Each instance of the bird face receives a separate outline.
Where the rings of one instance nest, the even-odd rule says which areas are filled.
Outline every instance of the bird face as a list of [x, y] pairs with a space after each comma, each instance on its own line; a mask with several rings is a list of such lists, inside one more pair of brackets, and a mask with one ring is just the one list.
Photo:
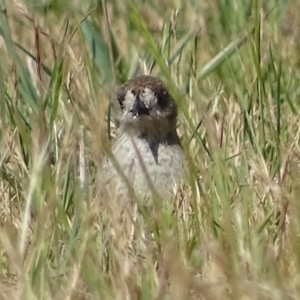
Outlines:
[[119, 127], [126, 131], [140, 135], [150, 134], [153, 135], [160, 135], [164, 132], [168, 132], [176, 128], [177, 109], [175, 101], [160, 80], [151, 76], [140, 76], [127, 82], [118, 89], [117, 93], [117, 97], [119, 108], [119, 113], [117, 119]]

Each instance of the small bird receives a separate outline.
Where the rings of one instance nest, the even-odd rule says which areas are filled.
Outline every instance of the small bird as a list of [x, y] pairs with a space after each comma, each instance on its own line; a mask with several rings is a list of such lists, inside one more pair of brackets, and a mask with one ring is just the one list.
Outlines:
[[[116, 137], [112, 147], [112, 154], [116, 160], [106, 159], [100, 171], [100, 183], [118, 198], [129, 197], [128, 182], [127, 184], [124, 179], [124, 174], [138, 197], [151, 197], [154, 189], [160, 196], [165, 197], [172, 193], [173, 187], [179, 180], [183, 172], [184, 154], [176, 131], [177, 115], [177, 106], [174, 99], [162, 82], [158, 78], [150, 76], [141, 76], [130, 80], [118, 88], [116, 95], [115, 110]], [[120, 169], [123, 175], [120, 175]]]

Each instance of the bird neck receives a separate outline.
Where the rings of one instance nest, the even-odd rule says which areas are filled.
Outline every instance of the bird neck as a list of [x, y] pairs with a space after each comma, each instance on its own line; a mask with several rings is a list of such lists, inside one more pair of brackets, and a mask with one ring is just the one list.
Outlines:
[[127, 139], [127, 138], [135, 140], [142, 140], [149, 144], [157, 143], [157, 144], [161, 143], [166, 144], [180, 144], [180, 142], [177, 134], [176, 129], [175, 129], [168, 131], [152, 131], [154, 130], [144, 131], [134, 130], [130, 129], [132, 130], [123, 130], [118, 134], [123, 138]]

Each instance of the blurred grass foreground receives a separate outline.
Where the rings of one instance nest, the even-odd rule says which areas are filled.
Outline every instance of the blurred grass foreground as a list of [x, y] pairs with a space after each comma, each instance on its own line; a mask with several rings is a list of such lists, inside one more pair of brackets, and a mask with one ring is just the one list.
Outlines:
[[[300, 299], [300, 151], [299, 147], [300, 41], [300, 0], [261, 0], [209, 1], [184, 0], [67, 1], [1, 0], [0, 5], [0, 216], [0, 299], [179, 299]], [[186, 154], [185, 172], [173, 200], [136, 220], [136, 235], [129, 245], [122, 233], [122, 225], [116, 217], [113, 209], [101, 209], [95, 190], [97, 169], [115, 134], [107, 109], [114, 96], [116, 86], [140, 74], [150, 74], [162, 78], [179, 105], [178, 131]]]

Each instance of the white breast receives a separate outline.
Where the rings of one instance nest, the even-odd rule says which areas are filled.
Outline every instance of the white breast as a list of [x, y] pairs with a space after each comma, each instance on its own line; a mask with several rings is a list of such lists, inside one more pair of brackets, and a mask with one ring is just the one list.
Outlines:
[[[124, 136], [118, 140], [118, 142], [114, 144], [112, 151], [116, 159], [124, 173], [131, 183], [136, 193], [140, 196], [151, 196], [151, 185], [153, 185], [156, 191], [163, 196], [171, 192], [175, 183], [178, 181], [182, 173], [184, 155], [180, 145], [174, 145], [170, 146], [164, 143], [154, 143], [150, 146], [145, 140], [139, 138], [135, 138]], [[115, 187], [117, 194], [123, 195], [127, 193], [127, 186], [124, 182], [111, 162], [109, 162], [109, 176]]]

